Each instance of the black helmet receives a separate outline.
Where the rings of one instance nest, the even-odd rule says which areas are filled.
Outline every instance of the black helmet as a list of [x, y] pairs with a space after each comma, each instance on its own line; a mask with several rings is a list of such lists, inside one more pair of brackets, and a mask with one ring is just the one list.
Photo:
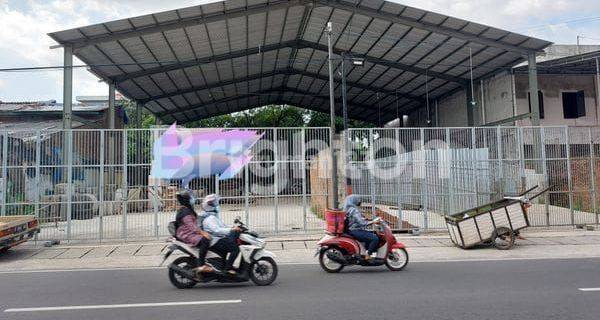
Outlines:
[[177, 192], [176, 197], [179, 203], [184, 206], [190, 206], [192, 203], [193, 197], [190, 191], [188, 190], [179, 190], [181, 191]]

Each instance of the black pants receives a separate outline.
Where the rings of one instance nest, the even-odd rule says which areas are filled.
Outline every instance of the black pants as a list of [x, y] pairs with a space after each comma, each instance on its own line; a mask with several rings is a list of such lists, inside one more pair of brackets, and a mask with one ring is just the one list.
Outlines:
[[205, 263], [206, 256], [210, 245], [210, 241], [208, 239], [203, 237], [200, 242], [195, 246], [199, 249], [198, 260], [198, 266], [203, 266]]
[[216, 252], [225, 258], [229, 252], [229, 256], [225, 262], [225, 270], [231, 270], [238, 254], [239, 254], [239, 248], [237, 245], [236, 240], [239, 234], [232, 232], [226, 237], [221, 239], [214, 244], [211, 248], [211, 250]]

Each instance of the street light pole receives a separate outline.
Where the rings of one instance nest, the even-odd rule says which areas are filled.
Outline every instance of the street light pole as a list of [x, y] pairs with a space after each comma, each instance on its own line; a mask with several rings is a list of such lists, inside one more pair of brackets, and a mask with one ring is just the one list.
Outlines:
[[326, 30], [328, 41], [328, 57], [329, 79], [330, 103], [330, 127], [329, 131], [330, 135], [330, 158], [332, 162], [331, 169], [332, 191], [331, 204], [331, 208], [334, 209], [338, 208], [338, 194], [337, 163], [335, 155], [334, 139], [335, 133], [335, 111], [334, 88], [333, 65], [333, 58], [332, 41], [331, 37], [332, 33], [332, 23], [328, 21]]

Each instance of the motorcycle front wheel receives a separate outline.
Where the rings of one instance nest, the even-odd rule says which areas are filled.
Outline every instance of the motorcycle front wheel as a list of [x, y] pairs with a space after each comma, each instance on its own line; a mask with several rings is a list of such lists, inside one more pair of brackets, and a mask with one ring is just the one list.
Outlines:
[[409, 261], [409, 257], [407, 251], [403, 248], [399, 248], [397, 249], [393, 249], [388, 255], [386, 259], [385, 263], [388, 269], [392, 271], [400, 271], [405, 268]]
[[268, 257], [263, 257], [253, 262], [250, 267], [250, 273], [249, 275], [252, 282], [259, 286], [264, 286], [272, 284], [275, 281], [278, 274], [278, 268], [276, 262], [272, 258]]
[[[168, 273], [170, 282], [178, 289], [189, 289], [195, 286], [197, 283], [196, 281], [189, 279], [179, 274], [170, 268], [169, 267]], [[196, 268], [197, 264], [196, 259], [187, 256], [185, 257], [180, 257], [174, 260], [172, 264], [173, 264], [183, 269], [190, 270]]]

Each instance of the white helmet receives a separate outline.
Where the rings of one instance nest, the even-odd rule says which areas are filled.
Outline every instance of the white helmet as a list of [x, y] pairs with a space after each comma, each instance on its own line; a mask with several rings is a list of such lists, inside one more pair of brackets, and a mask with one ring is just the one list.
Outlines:
[[216, 194], [211, 194], [206, 196], [203, 200], [201, 205], [203, 210], [206, 212], [218, 211], [220, 197]]

